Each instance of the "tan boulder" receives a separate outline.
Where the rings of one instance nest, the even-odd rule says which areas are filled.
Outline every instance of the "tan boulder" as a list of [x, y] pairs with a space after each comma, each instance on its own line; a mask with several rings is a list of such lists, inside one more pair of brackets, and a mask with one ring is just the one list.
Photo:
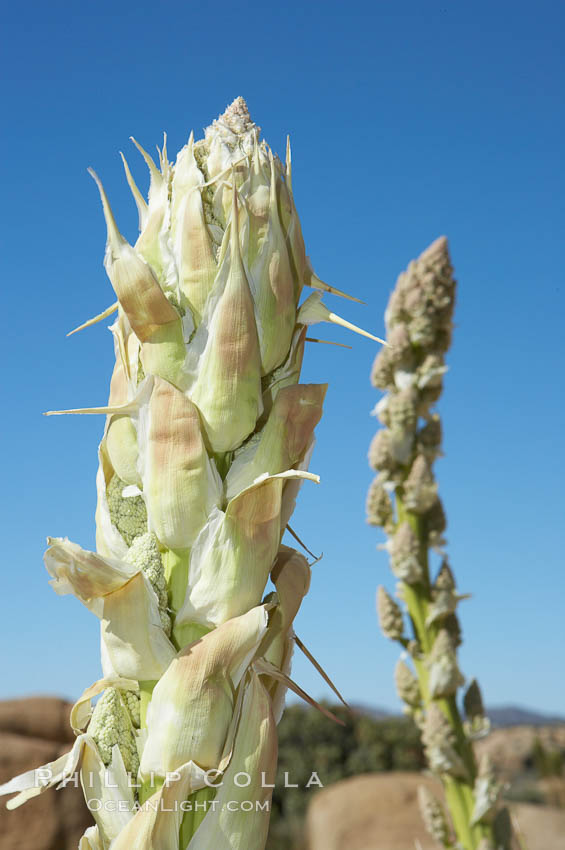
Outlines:
[[505, 778], [509, 779], [524, 770], [531, 762], [535, 746], [538, 740], [547, 751], [565, 750], [565, 725], [541, 726], [518, 726], [509, 728], [495, 729], [486, 737], [475, 744], [477, 756], [487, 753], [501, 775]]
[[[424, 829], [420, 816], [417, 800], [418, 785], [425, 784], [440, 795], [437, 780], [414, 773], [388, 772], [362, 775], [338, 782], [317, 793], [309, 806], [306, 822], [307, 850], [415, 850], [419, 845], [422, 850], [437, 850], [437, 846]], [[529, 850], [563, 850], [563, 836], [565, 832], [565, 811], [545, 806], [518, 804], [512, 806], [512, 813]]]
[[60, 742], [73, 742], [74, 736], [69, 723], [69, 715], [72, 704], [58, 698], [37, 696], [23, 699], [8, 700], [0, 702], [0, 731], [13, 733], [25, 736]]
[[[53, 698], [30, 698], [0, 703], [0, 783], [9, 780], [14, 776], [42, 765], [69, 751], [74, 737], [68, 726], [69, 703]], [[8, 798], [0, 798], [0, 850], [76, 850], [80, 837], [93, 820], [85, 806], [81, 788], [69, 786], [59, 791], [48, 790], [19, 808], [11, 811], [6, 809], [5, 802]], [[42, 712], [45, 719], [45, 729], [42, 725]]]
[[308, 850], [383, 850], [413, 850], [417, 846], [414, 841], [419, 840], [422, 850], [437, 850], [437, 846], [427, 833], [421, 821], [417, 800], [417, 789], [422, 783], [437, 791], [439, 786], [435, 780], [412, 773], [388, 772], [357, 776], [336, 783], [317, 793], [309, 807], [306, 821], [307, 843]]
[[515, 829], [522, 838], [522, 846], [530, 850], [563, 850], [565, 843], [565, 810], [554, 807], [521, 803], [511, 806]]

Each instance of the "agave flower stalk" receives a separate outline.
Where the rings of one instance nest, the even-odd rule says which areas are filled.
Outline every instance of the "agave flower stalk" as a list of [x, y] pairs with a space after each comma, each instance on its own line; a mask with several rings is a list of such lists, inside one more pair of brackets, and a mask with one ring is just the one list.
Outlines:
[[[193, 134], [172, 164], [164, 144], [157, 163], [136, 143], [151, 172], [148, 201], [143, 198], [124, 159], [126, 177], [138, 209], [140, 236], [132, 247], [120, 233], [103, 186], [95, 173], [107, 227], [105, 267], [117, 297], [116, 303], [79, 327], [87, 327], [117, 311], [112, 327], [116, 360], [106, 406], [58, 412], [105, 415], [97, 478], [96, 553], [65, 539], [49, 539], [45, 562], [55, 592], [76, 595], [101, 621], [102, 676], [77, 701], [70, 716], [77, 738], [69, 755], [4, 784], [0, 793], [20, 792], [8, 804], [12, 808], [54, 784], [66, 783], [78, 769], [86, 798], [100, 803], [92, 809], [96, 823], [83, 837], [80, 850], [186, 850], [260, 850], [265, 842], [277, 752], [276, 730], [287, 687], [314, 703], [289, 677], [294, 640], [293, 621], [310, 584], [310, 565], [302, 553], [281, 544], [302, 482], [319, 480], [308, 468], [327, 385], [298, 383], [309, 324], [330, 321], [376, 339], [332, 312], [321, 300], [322, 291], [345, 295], [317, 278], [308, 261], [292, 191], [290, 145], [284, 166], [263, 141], [240, 97], [195, 141]], [[252, 812], [230, 805], [242, 797], [254, 803]], [[306, 285], [317, 291], [300, 301]], [[249, 777], [249, 785], [234, 782], [237, 775]]]
[[[464, 682], [456, 654], [462, 638], [456, 611], [461, 599], [445, 551], [446, 519], [432, 465], [441, 454], [442, 432], [440, 417], [433, 407], [441, 396], [446, 354], [451, 337], [455, 287], [446, 238], [439, 238], [399, 277], [385, 313], [388, 346], [378, 352], [371, 374], [372, 384], [384, 393], [374, 409], [382, 427], [372, 439], [368, 461], [377, 474], [370, 487], [367, 500], [368, 523], [383, 528], [401, 606], [380, 586], [376, 607], [384, 636], [399, 643], [404, 651], [395, 671], [396, 688], [406, 710], [419, 724], [430, 769], [441, 778], [451, 819], [450, 825], [440, 802], [425, 788], [419, 797], [424, 821], [433, 838], [444, 848], [459, 847], [469, 850], [507, 850], [513, 845], [507, 811], [498, 804], [499, 787], [489, 765], [477, 766], [472, 741], [489, 730], [478, 683], [473, 679], [465, 692], [463, 716], [457, 697]], [[432, 576], [430, 568], [430, 549], [441, 556], [440, 569]]]

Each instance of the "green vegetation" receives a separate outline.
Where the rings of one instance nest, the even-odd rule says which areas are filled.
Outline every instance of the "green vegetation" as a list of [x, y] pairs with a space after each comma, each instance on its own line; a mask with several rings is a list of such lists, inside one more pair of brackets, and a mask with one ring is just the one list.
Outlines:
[[564, 766], [565, 754], [560, 749], [551, 749], [544, 746], [540, 738], [536, 738], [532, 755], [534, 766], [540, 778], [559, 777], [564, 776]]

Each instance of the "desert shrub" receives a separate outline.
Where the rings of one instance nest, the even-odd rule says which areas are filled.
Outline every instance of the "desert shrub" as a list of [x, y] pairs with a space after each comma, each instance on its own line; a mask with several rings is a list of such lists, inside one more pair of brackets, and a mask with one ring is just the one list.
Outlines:
[[563, 776], [564, 758], [564, 753], [559, 749], [548, 748], [544, 746], [540, 738], [536, 738], [533, 748], [532, 759], [533, 765], [541, 778], [556, 777]]

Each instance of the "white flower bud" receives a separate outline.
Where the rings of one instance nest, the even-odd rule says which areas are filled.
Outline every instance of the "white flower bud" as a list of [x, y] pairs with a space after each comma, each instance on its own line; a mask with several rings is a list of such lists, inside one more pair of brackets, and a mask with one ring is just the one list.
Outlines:
[[418, 801], [421, 815], [428, 833], [440, 844], [444, 846], [448, 846], [450, 842], [450, 836], [446, 818], [443, 807], [437, 799], [426, 786], [420, 786], [418, 790]]
[[379, 586], [377, 594], [377, 611], [379, 619], [379, 623], [384, 636], [392, 640], [398, 640], [403, 637], [404, 629], [404, 625], [402, 613], [399, 607], [383, 586]]
[[465, 681], [458, 667], [456, 655], [451, 638], [447, 630], [441, 629], [435, 640], [428, 660], [429, 674], [429, 686], [430, 696], [435, 699], [446, 697], [456, 693], [457, 689]]
[[456, 735], [448, 719], [436, 703], [432, 702], [427, 709], [422, 731], [422, 739], [430, 769], [437, 773], [446, 773], [455, 777], [466, 778], [467, 772], [464, 764], [456, 749]]
[[417, 421], [416, 407], [418, 398], [417, 393], [412, 387], [392, 395], [388, 407], [388, 412], [391, 428], [406, 431], [414, 431]]
[[423, 574], [420, 559], [420, 542], [409, 524], [406, 520], [397, 529], [390, 543], [391, 568], [395, 576], [402, 581], [412, 584], [421, 580]]
[[470, 683], [465, 693], [463, 702], [466, 716], [465, 727], [466, 732], [470, 738], [474, 740], [479, 739], [487, 735], [490, 730], [490, 720], [486, 715], [482, 699], [482, 695], [477, 681], [474, 678]]
[[389, 430], [385, 428], [377, 431], [372, 440], [369, 449], [368, 457], [371, 468], [377, 471], [387, 470], [392, 471], [396, 466], [391, 454], [391, 434]]
[[474, 788], [474, 795], [475, 801], [470, 824], [474, 825], [480, 822], [490, 822], [494, 816], [496, 804], [501, 790], [501, 786], [496, 780], [492, 763], [488, 754], [484, 754], [480, 762], [478, 775], [475, 781]]
[[419, 514], [424, 514], [432, 507], [437, 498], [437, 484], [434, 479], [430, 466], [426, 458], [422, 455], [418, 455], [413, 463], [409, 474], [404, 484], [404, 496], [405, 504], [407, 509]]
[[367, 521], [370, 525], [382, 526], [387, 532], [394, 528], [392, 503], [390, 497], [377, 476], [370, 485], [367, 497], [366, 505]]
[[421, 697], [419, 684], [417, 679], [409, 668], [401, 658], [397, 663], [394, 676], [397, 693], [400, 699], [412, 708], [420, 706], [421, 702]]
[[383, 390], [394, 388], [393, 365], [393, 355], [389, 346], [383, 346], [376, 355], [371, 372], [371, 382], [374, 387]]

